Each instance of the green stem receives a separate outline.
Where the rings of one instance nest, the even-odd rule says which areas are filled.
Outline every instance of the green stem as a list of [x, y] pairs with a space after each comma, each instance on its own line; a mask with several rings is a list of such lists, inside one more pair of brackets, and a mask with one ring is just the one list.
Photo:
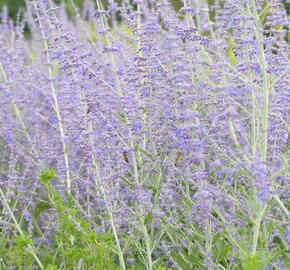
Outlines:
[[290, 219], [290, 215], [288, 210], [281, 200], [279, 198], [276, 194], [275, 196], [272, 197], [278, 202], [278, 203], [281, 208], [288, 219]]
[[256, 2], [255, 0], [251, 0], [251, 2], [250, 3], [253, 11], [253, 15], [250, 9], [249, 10], [249, 11], [254, 18], [253, 26], [257, 41], [258, 41], [258, 45], [260, 58], [260, 62], [262, 69], [263, 79], [264, 83], [263, 92], [263, 105], [261, 125], [262, 127], [262, 132], [261, 153], [261, 157], [263, 162], [265, 163], [267, 159], [268, 139], [268, 125], [269, 103], [269, 96], [270, 90], [269, 92], [270, 87], [268, 82], [269, 80], [267, 72], [267, 63], [265, 54], [264, 49], [264, 37], [262, 32], [258, 29], [261, 28], [262, 30], [262, 23], [261, 23], [257, 9]]
[[144, 236], [145, 236], [146, 253], [147, 258], [148, 266], [147, 265], [148, 270], [153, 270], [152, 254], [150, 253], [152, 253], [150, 241], [146, 226], [143, 223], [142, 227]]
[[[264, 49], [264, 38], [262, 30], [263, 28], [257, 9], [256, 0], [250, 0], [250, 7], [248, 4], [248, 10], [254, 19], [253, 26], [256, 38], [258, 43], [259, 53], [259, 58], [262, 69], [263, 79], [263, 106], [261, 114], [261, 135], [260, 133], [262, 139], [260, 148], [261, 150], [261, 159], [263, 163], [264, 168], [266, 169], [267, 154], [268, 146], [268, 131], [269, 97], [269, 92], [270, 86], [269, 88], [267, 69], [267, 63], [265, 54]], [[259, 205], [258, 213], [258, 217], [255, 223], [253, 235], [252, 253], [256, 255], [257, 249], [260, 226], [267, 204], [262, 208], [261, 202], [257, 201], [256, 193], [254, 199]]]
[[[211, 222], [208, 218], [206, 221], [206, 256], [210, 256], [211, 252], [212, 241], [211, 232]], [[208, 270], [210, 270], [213, 268], [209, 267], [208, 266]]]
[[229, 117], [228, 122], [230, 133], [232, 137], [237, 148], [241, 152], [243, 157], [246, 160], [244, 161], [250, 162], [249, 158], [243, 153], [243, 150], [237, 138], [234, 125], [232, 119], [230, 118]]
[[259, 207], [257, 220], [255, 222], [253, 234], [253, 241], [252, 250], [252, 254], [256, 254], [257, 250], [258, 242], [259, 233], [262, 219], [264, 215], [266, 208], [266, 206], [263, 207], [263, 209], [261, 209], [262, 206], [260, 202], [259, 203]]

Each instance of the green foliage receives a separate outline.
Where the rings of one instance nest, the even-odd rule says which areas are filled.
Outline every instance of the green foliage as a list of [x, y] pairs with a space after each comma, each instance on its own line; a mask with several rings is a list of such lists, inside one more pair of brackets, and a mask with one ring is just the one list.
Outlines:
[[45, 185], [49, 184], [51, 180], [55, 178], [57, 173], [55, 169], [53, 168], [48, 168], [44, 170], [41, 173], [40, 179]]
[[242, 266], [244, 270], [262, 270], [263, 268], [263, 262], [259, 259], [261, 259], [261, 255], [259, 254], [247, 254], [244, 259]]
[[227, 261], [230, 250], [230, 245], [226, 239], [219, 233], [217, 233], [214, 237], [214, 241], [213, 241], [215, 244], [212, 251], [213, 253], [213, 257], [215, 264], [220, 264], [224, 266], [225, 267], [227, 267]]
[[67, 269], [74, 269], [82, 264], [83, 269], [118, 269], [114, 262], [115, 257], [112, 251], [114, 247], [112, 236], [107, 232], [97, 233], [96, 228], [92, 227], [91, 222], [82, 216], [79, 209], [75, 204], [72, 195], [68, 195], [64, 199], [59, 192], [55, 191], [54, 187], [48, 182], [55, 177], [56, 173], [55, 169], [47, 169], [41, 173], [41, 179], [46, 186], [50, 203], [56, 212], [58, 229], [52, 240], [51, 249], [56, 253], [45, 252], [44, 259], [45, 262], [50, 262], [49, 269], [60, 269], [58, 267], [64, 262]]
[[231, 38], [227, 38], [227, 43], [229, 47], [228, 47], [227, 51], [227, 55], [230, 61], [231, 65], [235, 65], [237, 64], [237, 60], [235, 55], [234, 52], [233, 47], [233, 43]]
[[[46, 270], [63, 269], [86, 269], [115, 270], [119, 269], [115, 263], [116, 257], [113, 251], [115, 247], [112, 235], [106, 232], [99, 232], [91, 225], [91, 221], [82, 216], [80, 210], [75, 204], [72, 194], [64, 197], [57, 191], [51, 183], [52, 179], [56, 178], [57, 172], [54, 168], [47, 168], [41, 172], [40, 179], [45, 186], [48, 198], [38, 203], [35, 207], [32, 216], [35, 224], [38, 224], [38, 220], [43, 212], [48, 210], [55, 211], [57, 229], [47, 240], [49, 244], [38, 243], [32, 239], [35, 237], [43, 238], [40, 227], [28, 234], [27, 222], [20, 222], [22, 233], [5, 233], [8, 235], [0, 237], [0, 269], [9, 267], [13, 267], [17, 269], [32, 269], [36, 266], [36, 262], [30, 251], [33, 246], [35, 248], [41, 262]], [[20, 220], [21, 217], [16, 217]]]
[[28, 250], [28, 245], [34, 242], [27, 232], [25, 232], [22, 234], [12, 233], [5, 237], [0, 238], [0, 259], [1, 263], [0, 266], [4, 269], [9, 266], [15, 266], [19, 269], [31, 269], [31, 265], [36, 265], [34, 258]]
[[[13, 20], [16, 20], [18, 14], [21, 9], [25, 8], [25, 0], [0, 0], [0, 10], [4, 7], [2, 6], [6, 6], [8, 7], [9, 15]], [[61, 4], [59, 3], [64, 2], [66, 3], [68, 15], [71, 15], [72, 13], [72, 9], [70, 5], [67, 3], [70, 3], [70, 0], [52, 0], [57, 4]], [[74, 0], [75, 5], [80, 7], [82, 5], [83, 1], [84, 0]]]
[[19, 12], [20, 8], [24, 8], [25, 4], [25, 1], [23, 0], [1, 0], [0, 3], [0, 10], [4, 7], [2, 6], [7, 6], [9, 11], [9, 15], [12, 19], [16, 20], [18, 12]]

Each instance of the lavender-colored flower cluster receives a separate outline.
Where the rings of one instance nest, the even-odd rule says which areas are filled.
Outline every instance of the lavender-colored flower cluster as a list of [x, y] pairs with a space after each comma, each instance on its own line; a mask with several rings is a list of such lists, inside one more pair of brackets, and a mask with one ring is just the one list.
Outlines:
[[[26, 0], [26, 9], [15, 24], [9, 20], [7, 9], [3, 9], [0, 18], [0, 269], [91, 269], [246, 269], [289, 269], [289, 84], [289, 56], [290, 21], [283, 3], [277, 0], [213, 0], [209, 1], [183, 0], [183, 7], [177, 12], [169, 1], [136, 0], [108, 1], [105, 6], [100, 0], [84, 2], [82, 8], [77, 7], [72, 0], [58, 6], [50, 0]], [[82, 255], [82, 248], [92, 256]], [[97, 249], [99, 241], [105, 247]], [[103, 268], [97, 264], [104, 259]]]

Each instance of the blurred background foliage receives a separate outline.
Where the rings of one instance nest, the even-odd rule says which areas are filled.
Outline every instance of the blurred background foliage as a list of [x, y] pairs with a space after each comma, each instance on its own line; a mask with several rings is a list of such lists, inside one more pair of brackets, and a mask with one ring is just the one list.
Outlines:
[[[17, 17], [21, 16], [22, 12], [20, 11], [23, 11], [25, 7], [25, 1], [32, 1], [30, 0], [0, 0], [0, 13], [4, 5], [8, 7], [9, 16], [15, 21], [17, 20]], [[84, 0], [51, 0], [54, 2], [58, 4], [63, 3], [65, 4], [67, 13], [70, 18], [73, 13], [71, 3], [73, 1], [75, 5], [81, 8], [83, 4]], [[176, 11], [178, 11], [183, 5], [183, 0], [169, 0], [173, 5]], [[290, 0], [280, 0], [284, 5], [288, 16], [289, 16], [290, 6]], [[30, 31], [28, 27], [28, 25], [26, 25], [24, 31], [27, 38], [30, 36]], [[196, 0], [199, 1], [208, 1], [208, 5], [214, 4], [215, 0]], [[214, 21], [214, 12], [210, 12], [210, 19]], [[108, 6], [107, 5], [107, 0], [101, 0], [103, 3], [104, 7]], [[289, 34], [285, 37], [287, 41], [288, 39], [289, 41], [290, 34]], [[115, 0], [115, 2], [117, 2], [121, 4], [122, 0]], [[224, 0], [220, 0], [219, 2], [221, 6], [222, 5]], [[269, 0], [265, 0], [263, 4], [269, 3]], [[1, 12], [0, 14], [0, 22], [1, 20]], [[94, 0], [90, 0], [94, 2], [96, 1]], [[289, 29], [289, 27], [286, 28]]]
[[[8, 7], [10, 17], [16, 20], [17, 16], [19, 10], [25, 6], [25, 0], [0, 0], [0, 11], [4, 5]], [[182, 0], [170, 0], [173, 4], [176, 10], [180, 9], [182, 5]], [[73, 0], [76, 5], [80, 7], [82, 6], [82, 4], [83, 0]], [[66, 2], [67, 2], [68, 4], [69, 0], [53, 0], [55, 3]], [[106, 0], [102, 0], [102, 1], [106, 6]], [[120, 2], [123, 0], [116, 0], [116, 2]]]
[[[1, 10], [3, 6], [7, 6], [9, 11], [9, 16], [14, 20], [18, 19], [17, 18], [18, 12], [25, 7], [25, 0], [0, 0], [0, 10]], [[84, 0], [72, 0], [79, 6], [81, 6], [83, 1]], [[66, 0], [52, 0], [56, 3], [65, 2], [69, 2]], [[29, 1], [31, 0], [27, 0]]]
[[[8, 7], [10, 17], [16, 20], [18, 12], [25, 6], [25, 0], [0, 0], [0, 11], [4, 5]], [[170, 0], [172, 3], [175, 9], [178, 10], [182, 7], [182, 0]], [[287, 11], [288, 16], [289, 15], [290, 5], [290, 1], [288, 0], [282, 0], [283, 3]], [[80, 7], [82, 6], [83, 0], [73, 0], [76, 5]], [[56, 3], [65, 2], [67, 3], [71, 0], [52, 0]], [[106, 4], [106, 0], [102, 0], [104, 4], [105, 6]], [[116, 0], [117, 2], [121, 2], [123, 0]], [[207, 0], [210, 2], [212, 1], [213, 3], [213, 0]]]
[[[25, 6], [25, 0], [0, 0], [0, 8], [1, 10], [3, 6], [7, 6], [9, 10], [9, 16], [15, 20], [17, 17], [18, 11]], [[171, 0], [175, 8], [176, 9], [178, 10], [182, 5], [182, 0]], [[83, 1], [84, 0], [75, 0], [73, 1], [77, 4], [75, 5], [81, 6]], [[69, 2], [69, 0], [52, 0], [56, 3], [65, 2]], [[104, 4], [106, 4], [106, 0], [102, 0]], [[121, 0], [117, 0], [117, 2], [121, 2]]]

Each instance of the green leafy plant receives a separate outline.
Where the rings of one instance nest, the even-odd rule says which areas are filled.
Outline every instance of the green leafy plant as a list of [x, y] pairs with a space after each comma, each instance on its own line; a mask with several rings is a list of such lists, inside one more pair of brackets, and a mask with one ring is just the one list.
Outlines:
[[45, 185], [51, 207], [56, 213], [57, 229], [51, 240], [51, 250], [55, 251], [52, 253], [48, 252], [48, 250], [44, 251], [44, 262], [54, 262], [48, 266], [52, 269], [60, 266], [63, 261], [67, 269], [74, 269], [78, 267], [84, 267], [80, 269], [118, 269], [117, 265], [114, 263], [115, 259], [113, 240], [111, 234], [107, 232], [99, 232], [92, 226], [90, 221], [82, 216], [79, 208], [75, 205], [73, 196], [69, 193], [64, 197], [58, 192], [55, 189], [51, 183], [51, 180], [56, 177], [56, 171], [53, 167], [42, 171], [40, 178], [44, 185]]

